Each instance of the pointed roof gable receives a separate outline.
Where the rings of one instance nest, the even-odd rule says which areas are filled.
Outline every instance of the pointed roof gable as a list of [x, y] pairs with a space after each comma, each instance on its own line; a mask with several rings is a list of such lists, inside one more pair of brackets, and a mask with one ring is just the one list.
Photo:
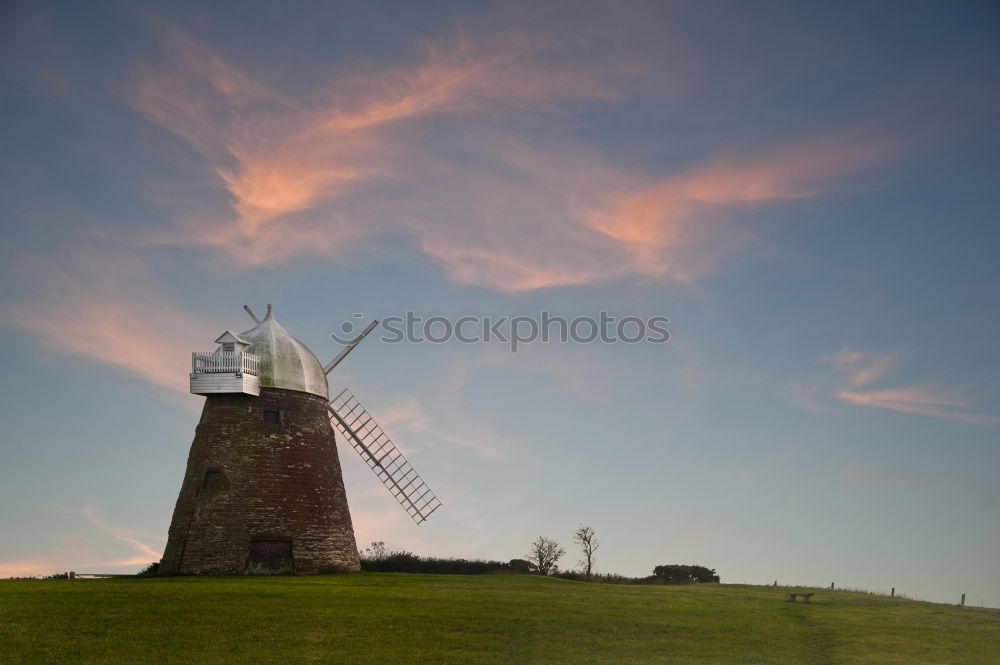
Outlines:
[[245, 345], [249, 345], [253, 343], [242, 336], [229, 330], [227, 330], [215, 340], [215, 343], [221, 344], [224, 343], [237, 343]]

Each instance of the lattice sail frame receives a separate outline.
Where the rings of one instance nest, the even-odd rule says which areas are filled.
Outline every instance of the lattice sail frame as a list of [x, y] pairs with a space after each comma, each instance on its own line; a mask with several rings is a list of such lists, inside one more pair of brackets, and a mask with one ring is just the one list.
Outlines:
[[387, 435], [353, 394], [346, 388], [329, 402], [329, 410], [333, 427], [350, 441], [353, 447], [414, 521], [419, 524], [427, 519], [442, 504]]

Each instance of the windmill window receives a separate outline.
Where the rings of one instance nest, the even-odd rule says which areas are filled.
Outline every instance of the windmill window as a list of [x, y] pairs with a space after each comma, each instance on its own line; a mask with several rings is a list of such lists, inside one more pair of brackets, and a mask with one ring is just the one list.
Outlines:
[[220, 468], [210, 468], [205, 471], [203, 482], [203, 489], [210, 492], [228, 489], [228, 480], [223, 472]]
[[280, 424], [280, 412], [277, 410], [264, 410], [263, 414], [263, 418], [265, 423], [276, 424]]
[[234, 343], [223, 343], [222, 346], [223, 353], [230, 354], [234, 353], [235, 350]]

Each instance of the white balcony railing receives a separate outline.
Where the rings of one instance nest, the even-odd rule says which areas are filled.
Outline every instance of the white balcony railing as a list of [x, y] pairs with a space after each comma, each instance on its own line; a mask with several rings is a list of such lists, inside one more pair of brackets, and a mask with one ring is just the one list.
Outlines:
[[192, 373], [226, 373], [258, 375], [258, 358], [255, 354], [244, 352], [229, 353], [217, 352], [192, 352]]

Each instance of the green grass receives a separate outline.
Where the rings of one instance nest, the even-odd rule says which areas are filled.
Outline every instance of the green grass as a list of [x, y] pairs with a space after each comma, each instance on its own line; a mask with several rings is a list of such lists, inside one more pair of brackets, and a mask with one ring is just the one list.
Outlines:
[[311, 577], [175, 578], [0, 582], [0, 664], [13, 665], [32, 663], [268, 664], [327, 663], [360, 664], [538, 663], [583, 665], [587, 663], [828, 664], [1000, 664], [1000, 618], [949, 606], [839, 591], [818, 591], [811, 605], [785, 603], [783, 588], [730, 585], [676, 587], [595, 585], [529, 576], [436, 576], [392, 574], [349, 574]]

